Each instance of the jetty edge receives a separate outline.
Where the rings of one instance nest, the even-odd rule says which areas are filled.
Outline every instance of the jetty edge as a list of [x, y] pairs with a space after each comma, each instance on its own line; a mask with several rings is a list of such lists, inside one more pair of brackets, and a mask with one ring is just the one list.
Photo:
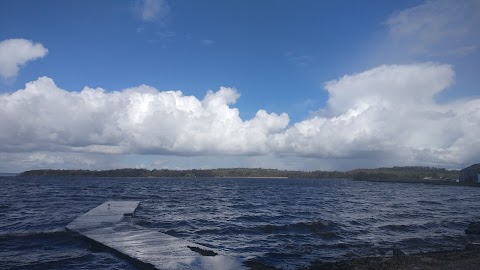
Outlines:
[[79, 234], [95, 244], [105, 247], [130, 261], [142, 269], [171, 270], [189, 269], [196, 270], [226, 270], [247, 269], [239, 258], [224, 255], [207, 247], [134, 224], [129, 221], [129, 217], [133, 217], [141, 201], [107, 201], [75, 219], [66, 226], [66, 230]]

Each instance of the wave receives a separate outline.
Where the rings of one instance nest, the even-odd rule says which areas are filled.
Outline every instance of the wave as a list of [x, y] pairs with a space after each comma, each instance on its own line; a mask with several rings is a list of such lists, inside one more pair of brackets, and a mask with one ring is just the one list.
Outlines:
[[238, 226], [228, 226], [219, 228], [203, 229], [197, 230], [193, 233], [203, 235], [231, 235], [252, 234], [258, 234], [258, 231], [257, 231], [253, 228]]
[[277, 252], [269, 252], [265, 254], [265, 256], [273, 258], [283, 258], [281, 259], [290, 258], [298, 258], [302, 257], [302, 254], [289, 253]]
[[164, 233], [169, 235], [172, 236], [177, 237], [181, 237], [187, 235], [189, 235], [189, 233], [185, 231], [179, 230], [170, 229], [170, 230], [165, 231]]
[[334, 228], [334, 223], [330, 221], [318, 220], [319, 221], [307, 222], [300, 222], [291, 224], [281, 225], [268, 225], [270, 224], [258, 226], [255, 228], [265, 233], [270, 233], [268, 234], [277, 233], [310, 233], [325, 234], [330, 232], [335, 233], [330, 230]]
[[[8, 269], [53, 269], [55, 265], [60, 265], [67, 264], [71, 261], [85, 260], [84, 257], [91, 253], [88, 249], [88, 245], [83, 241], [80, 240], [81, 236], [71, 232], [63, 231], [32, 231], [28, 232], [13, 232], [4, 234], [0, 236], [0, 242], [6, 249], [0, 248], [0, 261], [3, 261], [2, 265]], [[0, 269], [3, 269], [1, 265]]]
[[0, 241], [5, 240], [16, 238], [26, 238], [30, 239], [47, 238], [69, 237], [75, 236], [72, 233], [64, 230], [55, 230], [53, 231], [43, 231], [37, 232], [39, 231], [25, 232], [14, 232], [2, 234], [0, 234]]
[[[224, 226], [220, 228], [212, 228], [196, 230], [194, 233], [200, 235], [242, 235], [277, 234], [314, 234], [324, 239], [342, 238], [338, 233], [338, 228], [332, 221], [318, 220], [320, 221], [308, 222], [300, 222], [291, 224], [277, 225], [267, 224], [250, 227], [236, 226]], [[174, 232], [178, 234], [180, 232], [176, 231]]]
[[86, 252], [84, 253], [76, 254], [72, 254], [61, 256], [57, 258], [50, 258], [39, 261], [31, 262], [26, 261], [20, 262], [10, 262], [8, 266], [10, 270], [31, 269], [51, 269], [63, 264], [81, 261], [87, 261], [92, 259], [92, 255]]
[[437, 226], [437, 224], [433, 222], [428, 222], [430, 223], [420, 224], [411, 224], [407, 225], [403, 224], [397, 224], [399, 225], [392, 224], [386, 225], [379, 227], [380, 229], [393, 231], [398, 232], [417, 232], [415, 231], [430, 229], [436, 226]]
[[134, 220], [134, 223], [137, 225], [147, 227], [152, 225], [153, 223], [153, 222], [146, 220], [142, 219], [138, 219], [138, 218]]
[[418, 200], [420, 201], [416, 201], [421, 204], [432, 205], [443, 205], [443, 203], [434, 201], [422, 200]]

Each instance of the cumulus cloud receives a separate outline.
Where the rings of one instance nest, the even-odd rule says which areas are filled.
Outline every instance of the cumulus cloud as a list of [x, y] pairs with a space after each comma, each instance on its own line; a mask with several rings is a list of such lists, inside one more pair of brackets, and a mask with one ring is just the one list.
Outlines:
[[170, 8], [166, 0], [142, 0], [137, 3], [136, 10], [140, 16], [141, 19], [145, 22], [151, 22], [163, 20], [170, 12]]
[[43, 58], [48, 52], [48, 51], [42, 44], [38, 43], [33, 43], [32, 41], [23, 39], [9, 39], [0, 42], [0, 76], [6, 79], [13, 78], [17, 76], [20, 67], [24, 65], [29, 61], [35, 60], [39, 58]]
[[45, 151], [86, 152], [119, 154], [130, 153], [192, 155], [221, 153], [236, 154], [260, 154], [267, 151], [266, 142], [269, 136], [285, 128], [289, 121], [288, 115], [284, 114], [279, 115], [260, 110], [252, 120], [244, 121], [240, 118], [238, 109], [230, 106], [235, 103], [239, 95], [234, 89], [222, 87], [217, 92], [209, 91], [202, 101], [192, 96], [185, 96], [179, 91], [160, 91], [145, 85], [120, 91], [108, 92], [100, 88], [95, 89], [86, 87], [81, 92], [68, 92], [56, 86], [52, 79], [43, 77], [35, 81], [28, 83], [25, 88], [10, 94], [0, 95], [0, 125], [4, 131], [0, 134], [0, 151], [10, 152]]
[[252, 119], [242, 120], [239, 111], [234, 105], [240, 95], [235, 89], [223, 87], [216, 91], [208, 91], [203, 99], [185, 95], [180, 91], [161, 91], [146, 85], [110, 92], [100, 88], [85, 88], [78, 92], [70, 92], [57, 87], [51, 78], [42, 77], [13, 93], [0, 95], [0, 152], [4, 156], [30, 153], [25, 157], [17, 159], [20, 164], [29, 164], [36, 160], [62, 164], [58, 153], [66, 153], [70, 161], [75, 153], [81, 156], [88, 155], [120, 156], [124, 154], [174, 156], [178, 158], [182, 156], [241, 157], [244, 163], [248, 157], [269, 164], [285, 163], [283, 167], [309, 169], [300, 163], [308, 160], [309, 168], [316, 169], [315, 160], [324, 162], [328, 159], [328, 168], [349, 168], [355, 164], [372, 167], [394, 165], [436, 165], [447, 166], [478, 161], [480, 157], [480, 99], [463, 100], [447, 103], [438, 103], [434, 97], [454, 83], [455, 74], [452, 66], [438, 63], [420, 63], [407, 65], [385, 65], [324, 83], [329, 95], [328, 106], [312, 117], [289, 126], [289, 116], [285, 113], [277, 114], [259, 110]]
[[477, 26], [480, 25], [480, 1], [476, 0], [428, 0], [422, 4], [393, 14], [386, 22], [389, 28], [390, 37], [399, 47], [407, 49], [409, 53], [414, 54], [437, 56], [442, 55], [465, 55], [477, 50], [480, 45], [480, 33]]
[[454, 72], [450, 65], [428, 63], [409, 65], [385, 65], [361, 73], [343, 77], [326, 83], [325, 87], [329, 93], [328, 108], [312, 118], [295, 124], [282, 133], [274, 135], [270, 143], [277, 151], [321, 158], [362, 158], [369, 159], [374, 163], [388, 158], [394, 164], [443, 164], [449, 165], [477, 161], [480, 157], [480, 137], [473, 135], [480, 133], [480, 99], [443, 104], [438, 104], [435, 100], [435, 95], [453, 84]]

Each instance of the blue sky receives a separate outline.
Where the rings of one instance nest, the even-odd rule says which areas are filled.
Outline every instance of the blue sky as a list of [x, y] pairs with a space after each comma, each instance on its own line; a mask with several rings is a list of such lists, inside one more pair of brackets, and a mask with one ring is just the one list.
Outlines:
[[[1, 76], [0, 88], [4, 104], [13, 104], [14, 96], [30, 82], [47, 92], [55, 86], [63, 93], [42, 103], [28, 96], [3, 111], [4, 126], [12, 126], [12, 137], [4, 135], [0, 168], [6, 172], [41, 167], [163, 167], [173, 168], [196, 167], [272, 167], [292, 169], [342, 169], [412, 164], [457, 167], [462, 163], [478, 161], [480, 153], [459, 154], [479, 143], [467, 137], [470, 123], [466, 123], [451, 134], [430, 134], [429, 129], [442, 130], [460, 118], [479, 122], [478, 113], [480, 54], [480, 34], [475, 27], [480, 21], [480, 4], [478, 0], [452, 1], [183, 1], [151, 0], [143, 1], [0, 1], [0, 41], [22, 40], [44, 47], [37, 56], [17, 61], [18, 73]], [[74, 101], [67, 107], [47, 112], [48, 104], [67, 104], [62, 98], [68, 93], [80, 93], [84, 87], [101, 88], [104, 93], [122, 92], [126, 103], [116, 103], [101, 115], [111, 113], [106, 119], [84, 107], [85, 118], [104, 124], [101, 133], [84, 126], [64, 125], [65, 131], [48, 123], [19, 126], [13, 123], [12, 117], [25, 118], [53, 119], [72, 114], [71, 107], [85, 105], [84, 101]], [[166, 90], [181, 90], [173, 109], [184, 112], [177, 101], [192, 96], [201, 103], [209, 89], [220, 96], [228, 110], [220, 106], [213, 112], [197, 107], [189, 108], [187, 118], [176, 118], [178, 134], [155, 130], [152, 123], [172, 130], [156, 107], [132, 107], [135, 99], [124, 92], [126, 88], [158, 94], [155, 98], [162, 99]], [[189, 122], [199, 109], [210, 127], [197, 137]], [[148, 119], [127, 128], [119, 124], [123, 118], [107, 119], [113, 115], [123, 115], [128, 119], [141, 113]], [[393, 130], [410, 130], [408, 137], [377, 132], [394, 124]], [[88, 140], [79, 139], [70, 133], [73, 128], [81, 128]], [[407, 113], [400, 119], [378, 117], [403, 110]], [[255, 119], [261, 109], [269, 117], [257, 118], [260, 123], [254, 129], [249, 121]], [[421, 111], [411, 108], [410, 99], [426, 102], [417, 105], [428, 109]], [[207, 117], [236, 112], [238, 117], [224, 119]], [[180, 141], [164, 142], [190, 132], [193, 137]], [[405, 98], [402, 107], [397, 108], [386, 101]], [[236, 134], [246, 134], [241, 143], [228, 141]], [[432, 114], [448, 115], [449, 111], [455, 114], [438, 121], [431, 118]], [[424, 143], [427, 136], [443, 137], [434, 144]], [[13, 65], [8, 51], [0, 65]], [[365, 87], [363, 78], [370, 74], [377, 77]], [[395, 80], [391, 89], [380, 82], [386, 78]], [[217, 137], [213, 127], [230, 131]], [[24, 115], [13, 109], [24, 110], [27, 106], [33, 113]], [[325, 145], [344, 147], [336, 153]], [[214, 141], [218, 140], [237, 147], [220, 146]], [[414, 125], [409, 121], [412, 117], [424, 121]], [[87, 120], [73, 117], [72, 123], [82, 123]], [[116, 131], [115, 135], [105, 128], [111, 124]], [[344, 84], [346, 76], [356, 85]], [[338, 99], [345, 92], [351, 100]], [[341, 125], [338, 135], [329, 133]], [[309, 127], [310, 133], [298, 128], [303, 125]], [[468, 107], [469, 111], [458, 111], [459, 107]], [[52, 83], [39, 81], [46, 76]], [[141, 135], [128, 129], [143, 130]], [[329, 91], [325, 86], [335, 80]], [[374, 108], [379, 115], [368, 114]], [[358, 135], [351, 138], [348, 129]], [[214, 125], [216, 120], [227, 126]], [[116, 99], [107, 94], [105, 100]], [[44, 164], [40, 161], [46, 159], [52, 162]], [[259, 137], [264, 140], [252, 144]], [[397, 96], [409, 92], [410, 96]], [[138, 102], [145, 102], [147, 95]]]
[[2, 4], [2, 39], [15, 38], [26, 38], [42, 44], [49, 50], [48, 58], [29, 64], [12, 84], [2, 86], [5, 92], [22, 88], [25, 83], [40, 76], [50, 76], [64, 89], [79, 90], [86, 86], [116, 90], [141, 84], [147, 84], [162, 90], [179, 89], [188, 94], [203, 96], [206, 90], [226, 86], [235, 87], [243, 95], [238, 104], [247, 118], [253, 116], [258, 108], [265, 108], [280, 113], [287, 110], [294, 119], [297, 114], [302, 118], [317, 107], [325, 103], [326, 94], [322, 88], [325, 81], [370, 67], [370, 63], [355, 63], [372, 43], [376, 35], [386, 31], [383, 22], [394, 12], [422, 2], [372, 1], [366, 5], [357, 1], [302, 1], [295, 3], [288, 1], [182, 1], [168, 2], [169, 12], [153, 21], [143, 21], [134, 9], [138, 2], [130, 1], [68, 1], [7, 1]]

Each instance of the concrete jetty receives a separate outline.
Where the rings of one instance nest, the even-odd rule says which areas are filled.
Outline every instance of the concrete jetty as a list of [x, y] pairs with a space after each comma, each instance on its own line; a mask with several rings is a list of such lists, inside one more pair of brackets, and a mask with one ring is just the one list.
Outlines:
[[134, 217], [136, 209], [140, 203], [139, 201], [107, 201], [84, 214], [67, 225], [66, 229], [80, 234], [94, 242], [107, 247], [120, 254], [130, 259], [142, 268], [147, 269], [170, 270], [188, 269], [199, 270], [204, 270], [209, 269], [213, 270], [246, 269], [238, 258], [223, 255], [207, 247], [178, 238], [156, 231], [136, 225], [130, 222], [128, 216]]

